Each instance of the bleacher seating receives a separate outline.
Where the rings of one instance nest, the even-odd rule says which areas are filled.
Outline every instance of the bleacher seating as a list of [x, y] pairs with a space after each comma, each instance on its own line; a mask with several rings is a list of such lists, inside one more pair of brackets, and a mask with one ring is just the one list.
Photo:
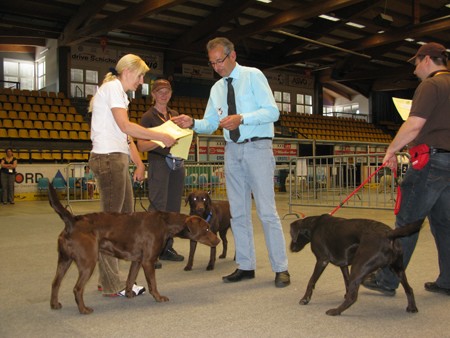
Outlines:
[[[88, 161], [90, 145], [90, 127], [84, 116], [78, 113], [70, 100], [61, 93], [38, 91], [0, 89], [0, 137], [21, 140], [30, 140], [54, 145], [56, 140], [63, 140], [69, 145], [68, 149], [54, 150], [54, 146], [47, 149], [20, 150], [21, 158], [32, 161]], [[392, 135], [385, 129], [394, 129], [394, 127], [386, 128], [381, 128], [361, 120], [338, 117], [328, 117], [312, 115], [282, 112], [277, 124], [290, 132], [292, 136], [301, 139], [309, 139], [339, 141], [376, 142], [389, 143], [392, 139]], [[207, 102], [206, 98], [174, 97], [168, 106], [182, 114], [187, 114], [197, 119], [202, 119]], [[152, 103], [150, 97], [131, 100], [129, 110], [130, 121], [139, 123], [142, 116], [150, 107]], [[70, 146], [75, 144], [84, 144], [85, 151], [78, 151], [79, 147]], [[142, 160], [147, 159], [147, 153], [141, 153]], [[214, 133], [219, 135], [223, 132], [219, 130]]]

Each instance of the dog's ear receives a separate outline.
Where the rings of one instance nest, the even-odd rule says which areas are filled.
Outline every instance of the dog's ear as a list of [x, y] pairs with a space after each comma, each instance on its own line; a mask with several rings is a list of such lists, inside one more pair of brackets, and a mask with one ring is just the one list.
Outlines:
[[187, 205], [190, 200], [192, 193], [191, 193], [187, 195], [185, 199], [185, 206], [187, 206]]
[[309, 239], [311, 239], [311, 230], [308, 228], [302, 228], [301, 230], [300, 228], [299, 234], [300, 234], [306, 238]]

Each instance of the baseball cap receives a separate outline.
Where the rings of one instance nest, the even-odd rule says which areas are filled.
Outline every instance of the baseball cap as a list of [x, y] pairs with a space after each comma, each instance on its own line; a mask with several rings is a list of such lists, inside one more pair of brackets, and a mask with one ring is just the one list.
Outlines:
[[415, 55], [406, 62], [410, 63], [414, 61], [416, 57], [421, 56], [425, 56], [427, 55], [431, 57], [446, 59], [447, 58], [446, 49], [443, 45], [434, 42], [430, 42], [425, 44], [421, 46]]
[[158, 79], [154, 81], [152, 88], [152, 92], [155, 92], [160, 90], [164, 88], [167, 88], [171, 90], [171, 85], [169, 81], [164, 79]]

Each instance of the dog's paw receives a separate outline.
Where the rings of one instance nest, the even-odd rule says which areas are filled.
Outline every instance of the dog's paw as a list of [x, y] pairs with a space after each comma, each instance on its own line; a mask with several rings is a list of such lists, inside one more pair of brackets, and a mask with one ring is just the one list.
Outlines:
[[302, 298], [299, 302], [300, 305], [307, 305], [309, 303], [310, 299], [308, 298]]
[[190, 265], [186, 265], [184, 269], [184, 271], [191, 271], [192, 270], [192, 266]]
[[84, 307], [83, 309], [79, 309], [80, 314], [91, 314], [93, 311], [93, 309], [89, 307]]
[[406, 309], [407, 312], [410, 313], [416, 313], [418, 312], [418, 308], [415, 306], [408, 306]]
[[208, 271], [214, 270], [214, 264], [208, 264], [207, 268], [205, 269]]
[[51, 305], [51, 309], [58, 310], [62, 308], [62, 304], [58, 302], [54, 304], [53, 303], [49, 304]]
[[342, 314], [336, 309], [328, 309], [330, 310], [326, 311], [326, 314], [332, 316], [336, 316]]
[[223, 259], [227, 257], [226, 256], [225, 254], [221, 254], [219, 257], [219, 259]]
[[165, 302], [169, 301], [169, 298], [165, 296], [159, 295], [158, 296], [154, 296], [154, 298], [156, 301], [157, 302]]

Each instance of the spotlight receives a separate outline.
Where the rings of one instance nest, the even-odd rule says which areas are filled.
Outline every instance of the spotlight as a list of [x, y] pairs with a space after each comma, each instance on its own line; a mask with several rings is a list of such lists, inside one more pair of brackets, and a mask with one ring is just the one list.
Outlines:
[[373, 20], [376, 24], [385, 27], [389, 27], [393, 22], [393, 17], [389, 15], [381, 13], [380, 14], [376, 16]]

